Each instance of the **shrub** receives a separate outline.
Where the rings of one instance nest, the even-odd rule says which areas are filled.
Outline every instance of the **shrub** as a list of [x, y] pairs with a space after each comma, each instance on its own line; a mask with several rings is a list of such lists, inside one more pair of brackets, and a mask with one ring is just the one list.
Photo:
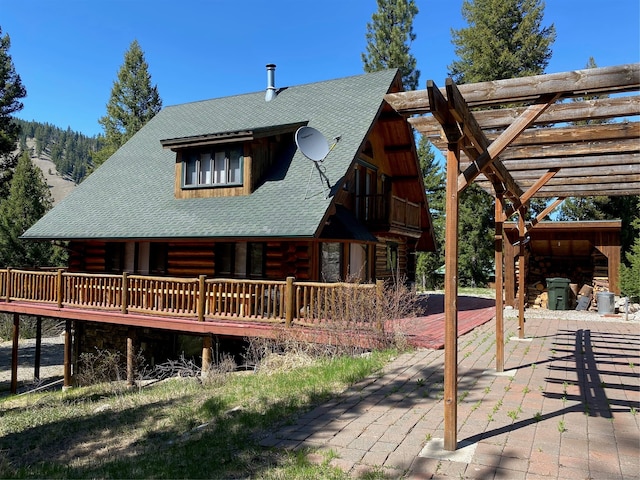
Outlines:
[[622, 264], [620, 274], [620, 286], [622, 293], [628, 296], [640, 296], [640, 239], [636, 239], [630, 251], [626, 255], [629, 266]]

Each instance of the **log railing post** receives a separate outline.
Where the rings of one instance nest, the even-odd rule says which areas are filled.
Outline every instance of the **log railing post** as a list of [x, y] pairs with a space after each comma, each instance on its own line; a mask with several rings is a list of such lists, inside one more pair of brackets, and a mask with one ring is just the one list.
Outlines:
[[7, 270], [6, 291], [6, 299], [7, 303], [10, 302], [11, 292], [12, 288], [11, 273], [11, 268], [7, 266]]
[[294, 316], [294, 285], [293, 285], [295, 278], [293, 277], [286, 277], [285, 296], [285, 323], [286, 327], [290, 327], [292, 323]]
[[62, 308], [63, 304], [63, 296], [64, 292], [63, 279], [63, 269], [58, 269], [57, 272], [57, 300], [58, 308]]
[[198, 321], [204, 321], [206, 300], [206, 285], [205, 281], [206, 279], [206, 275], [199, 275], [199, 294], [197, 306], [197, 311]]
[[379, 332], [383, 332], [383, 312], [384, 286], [384, 280], [378, 279], [376, 282], [376, 318], [377, 328]]
[[127, 314], [127, 311], [129, 299], [128, 276], [127, 272], [123, 272], [122, 277], [122, 303], [121, 310], [122, 314]]

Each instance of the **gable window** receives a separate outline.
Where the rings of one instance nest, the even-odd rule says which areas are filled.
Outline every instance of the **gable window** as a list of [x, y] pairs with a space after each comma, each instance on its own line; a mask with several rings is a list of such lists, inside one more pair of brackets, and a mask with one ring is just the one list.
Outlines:
[[222, 148], [212, 150], [187, 152], [183, 161], [183, 187], [230, 186], [234, 186], [242, 185], [242, 178], [243, 162], [242, 147], [238, 146]]

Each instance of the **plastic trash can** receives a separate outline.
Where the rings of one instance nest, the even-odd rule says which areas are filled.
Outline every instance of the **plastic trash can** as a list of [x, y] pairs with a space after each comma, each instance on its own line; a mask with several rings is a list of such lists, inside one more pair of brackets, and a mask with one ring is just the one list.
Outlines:
[[598, 314], [602, 315], [615, 313], [615, 298], [614, 293], [610, 292], [598, 292], [596, 295], [597, 306]]
[[570, 310], [570, 280], [566, 278], [548, 278], [546, 279], [548, 294], [548, 306], [549, 310]]

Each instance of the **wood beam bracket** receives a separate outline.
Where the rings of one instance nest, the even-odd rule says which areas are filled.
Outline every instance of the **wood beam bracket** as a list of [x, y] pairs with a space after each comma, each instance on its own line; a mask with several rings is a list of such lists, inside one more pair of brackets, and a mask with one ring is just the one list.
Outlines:
[[[560, 94], [541, 95], [536, 102], [531, 105], [506, 129], [492, 142], [486, 147], [483, 152], [459, 177], [459, 190], [464, 188], [474, 180], [477, 176], [491, 165], [496, 163], [498, 156], [555, 101], [560, 98]], [[520, 197], [523, 193], [512, 178], [513, 186], [507, 183], [506, 187], [508, 191]], [[455, 108], [461, 108], [457, 103]]]

